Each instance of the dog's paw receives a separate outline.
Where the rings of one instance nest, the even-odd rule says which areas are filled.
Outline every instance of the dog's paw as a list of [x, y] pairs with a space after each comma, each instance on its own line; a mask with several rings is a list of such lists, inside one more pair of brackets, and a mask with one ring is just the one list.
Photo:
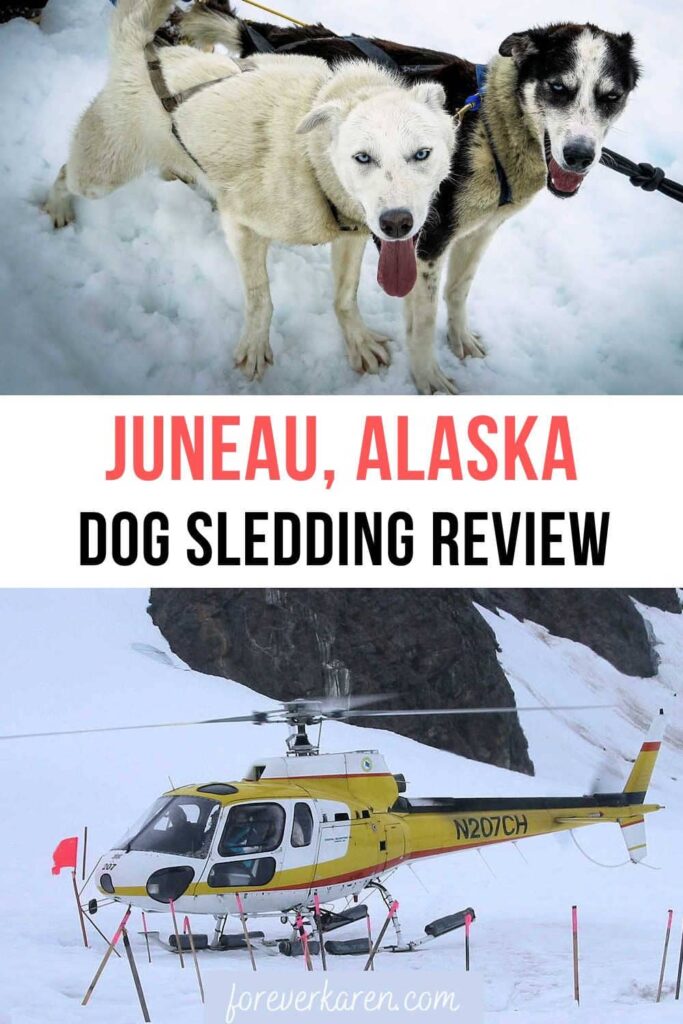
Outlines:
[[387, 367], [391, 364], [391, 354], [389, 348], [390, 339], [363, 326], [361, 330], [347, 331], [345, 337], [350, 365], [358, 373], [378, 374], [382, 366]]
[[273, 353], [268, 338], [262, 340], [244, 339], [240, 342], [235, 354], [235, 366], [242, 371], [247, 378], [251, 381], [262, 379], [268, 367], [273, 365], [274, 360]]
[[51, 195], [42, 207], [43, 211], [51, 218], [53, 225], [55, 229], [60, 229], [65, 227], [74, 221], [76, 216], [73, 201], [71, 195], [57, 196]]
[[449, 326], [448, 337], [449, 344], [453, 352], [459, 359], [472, 358], [485, 358], [487, 353], [484, 345], [480, 336], [472, 332], [468, 328], [456, 330], [453, 326]]
[[437, 362], [435, 362], [428, 367], [418, 370], [413, 368], [413, 375], [418, 391], [422, 394], [428, 395], [443, 394], [457, 395], [459, 393], [454, 381], [445, 374]]

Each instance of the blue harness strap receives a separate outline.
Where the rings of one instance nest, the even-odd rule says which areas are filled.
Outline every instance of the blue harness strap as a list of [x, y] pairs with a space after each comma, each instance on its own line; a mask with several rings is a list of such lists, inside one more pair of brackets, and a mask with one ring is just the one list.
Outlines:
[[472, 113], [478, 113], [481, 109], [483, 98], [485, 94], [488, 69], [486, 65], [476, 64], [476, 73], [478, 92], [466, 99], [465, 104], [470, 107]]
[[[484, 115], [482, 113], [482, 120], [493, 159], [496, 172], [500, 187], [500, 195], [499, 208], [513, 204], [513, 195], [508, 177], [497, 153], [490, 128]], [[476, 64], [476, 75], [478, 89], [477, 93], [467, 99], [466, 104], [473, 113], [480, 113], [483, 100], [487, 87], [488, 65]]]

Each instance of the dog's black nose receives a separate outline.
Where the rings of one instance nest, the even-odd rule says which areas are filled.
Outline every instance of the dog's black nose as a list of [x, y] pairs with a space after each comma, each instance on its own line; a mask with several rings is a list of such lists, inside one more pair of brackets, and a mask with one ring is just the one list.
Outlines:
[[382, 214], [379, 219], [380, 227], [383, 233], [390, 238], [395, 239], [402, 239], [409, 235], [413, 228], [414, 224], [414, 219], [412, 213], [406, 209], [388, 210]]
[[563, 156], [566, 167], [572, 171], [579, 173], [585, 172], [593, 163], [595, 159], [596, 153], [594, 144], [587, 140], [583, 139], [577, 139], [567, 144], [563, 151]]

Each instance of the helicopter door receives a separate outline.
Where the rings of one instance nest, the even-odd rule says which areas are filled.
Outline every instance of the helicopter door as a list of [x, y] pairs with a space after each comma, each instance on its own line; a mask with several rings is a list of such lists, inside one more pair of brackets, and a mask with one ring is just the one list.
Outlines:
[[293, 872], [288, 877], [293, 885], [300, 885], [308, 881], [312, 881], [318, 856], [320, 833], [316, 803], [311, 800], [298, 800], [291, 803], [288, 809], [288, 818], [285, 836], [283, 870], [288, 873]]
[[253, 802], [230, 806], [219, 824], [217, 831], [219, 839], [201, 879], [212, 889], [236, 888], [246, 893], [250, 890], [265, 888], [282, 869], [287, 817], [284, 807], [275, 802]]

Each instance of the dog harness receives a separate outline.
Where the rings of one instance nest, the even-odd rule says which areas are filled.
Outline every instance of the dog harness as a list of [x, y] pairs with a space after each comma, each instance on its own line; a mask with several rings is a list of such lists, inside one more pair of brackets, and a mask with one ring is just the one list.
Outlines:
[[487, 84], [488, 69], [486, 65], [476, 64], [476, 71], [478, 91], [467, 99], [464, 107], [457, 113], [460, 120], [469, 110], [473, 113], [480, 113], [483, 126], [487, 137], [500, 187], [500, 193], [499, 208], [513, 204], [512, 190], [504, 167], [497, 153], [489, 123], [482, 109], [483, 98], [486, 92]]
[[[158, 52], [154, 43], [148, 43], [144, 51], [151, 84], [164, 110], [169, 114], [172, 134], [184, 152], [203, 174], [208, 174], [199, 160], [190, 150], [183, 140], [173, 116], [174, 112], [185, 102], [199, 93], [234, 77], [232, 74], [200, 83], [177, 93], [171, 93], [166, 82]], [[345, 221], [337, 207], [325, 197], [334, 220], [341, 232], [359, 232], [362, 226], [356, 223]], [[256, 70], [254, 62], [247, 58], [233, 61], [239, 72], [244, 73]], [[325, 194], [318, 183], [321, 193]]]
[[[202, 91], [235, 77], [231, 74], [196, 85], [177, 93], [171, 93], [168, 88], [157, 49], [153, 43], [148, 43], [144, 50], [150, 81], [164, 110], [169, 114], [172, 134], [182, 149], [203, 174], [207, 173], [199, 161], [192, 153], [183, 141], [173, 116], [174, 112], [185, 102]], [[239, 72], [246, 73], [255, 69], [253, 61], [247, 60], [233, 60]]]

